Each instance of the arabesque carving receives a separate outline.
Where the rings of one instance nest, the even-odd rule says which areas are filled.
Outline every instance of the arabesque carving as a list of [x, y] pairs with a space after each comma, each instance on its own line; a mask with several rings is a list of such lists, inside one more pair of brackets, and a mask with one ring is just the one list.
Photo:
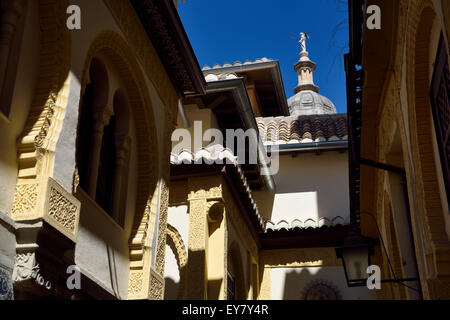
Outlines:
[[52, 284], [48, 279], [47, 281], [41, 273], [40, 267], [35, 258], [35, 252], [28, 252], [26, 253], [20, 253], [16, 255], [16, 260], [14, 268], [13, 277], [13, 281], [16, 282], [24, 281], [32, 279], [40, 286], [42, 286], [49, 290], [52, 288]]
[[60, 192], [52, 186], [50, 188], [50, 197], [49, 202], [48, 215], [53, 218], [56, 222], [73, 233], [75, 230], [77, 221], [78, 213], [78, 207], [70, 201]]
[[32, 217], [34, 213], [37, 206], [38, 200], [38, 184], [34, 183], [30, 184], [17, 184], [16, 187], [15, 195], [13, 203], [12, 212], [12, 217], [15, 219], [26, 217]]

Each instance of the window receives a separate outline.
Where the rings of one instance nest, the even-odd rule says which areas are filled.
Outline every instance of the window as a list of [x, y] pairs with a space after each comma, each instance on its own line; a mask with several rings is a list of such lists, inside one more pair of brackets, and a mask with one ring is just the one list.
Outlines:
[[99, 59], [95, 58], [91, 61], [90, 72], [91, 83], [86, 86], [81, 105], [78, 129], [76, 158], [79, 178], [79, 187], [85, 192], [109, 215], [122, 227], [125, 219], [125, 211], [127, 183], [131, 140], [129, 136], [130, 114], [126, 96], [122, 90], [117, 89], [113, 97], [112, 110], [108, 107], [109, 91], [109, 82], [107, 69]]
[[442, 168], [444, 184], [446, 188], [447, 198], [450, 206], [450, 87], [449, 68], [447, 50], [444, 40], [442, 33], [435, 62], [435, 67], [432, 80], [430, 95], [434, 123]]

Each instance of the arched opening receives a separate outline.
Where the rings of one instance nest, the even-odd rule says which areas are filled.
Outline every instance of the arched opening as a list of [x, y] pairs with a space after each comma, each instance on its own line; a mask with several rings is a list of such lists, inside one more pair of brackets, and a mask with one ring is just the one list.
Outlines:
[[128, 183], [128, 175], [131, 138], [129, 137], [130, 121], [130, 112], [126, 96], [122, 90], [118, 89], [114, 94], [113, 103], [113, 113], [103, 131], [102, 143], [96, 189], [96, 202], [115, 220], [122, 226], [125, 218], [126, 190]]
[[[414, 167], [416, 178], [415, 187], [418, 194], [417, 200], [420, 221], [415, 222], [417, 232], [416, 237], [421, 237], [425, 246], [423, 260], [427, 278], [435, 278], [440, 272], [445, 270], [445, 254], [439, 254], [447, 249], [445, 243], [448, 239], [445, 228], [445, 222], [438, 180], [438, 173], [433, 148], [433, 133], [432, 110], [430, 99], [431, 66], [434, 62], [434, 57], [432, 52], [433, 26], [437, 17], [430, 2], [424, 2], [417, 6], [424, 8], [418, 14], [419, 25], [412, 25], [413, 30], [408, 31], [415, 35], [410, 42], [409, 47], [413, 54], [409, 59], [409, 71], [412, 76], [409, 80], [410, 100], [409, 120]], [[443, 269], [439, 270], [441, 264]]]
[[[157, 132], [152, 107], [152, 103], [143, 73], [134, 53], [128, 46], [127, 42], [118, 34], [112, 31], [105, 31], [100, 33], [92, 43], [88, 52], [83, 71], [82, 82], [82, 92], [86, 93], [90, 83], [94, 92], [91, 96], [92, 109], [98, 105], [102, 106], [102, 100], [95, 96], [97, 78], [103, 74], [96, 60], [101, 60], [107, 68], [109, 77], [108, 98], [102, 117], [94, 115], [94, 128], [106, 128], [109, 145], [103, 153], [116, 155], [115, 168], [118, 164], [116, 149], [116, 145], [121, 145], [119, 137], [128, 131], [128, 135], [133, 138], [130, 148], [130, 167], [128, 171], [130, 181], [127, 189], [125, 181], [118, 183], [114, 180], [113, 185], [117, 190], [126, 189], [127, 201], [115, 197], [123, 206], [126, 201], [126, 210], [120, 211], [120, 205], [112, 205], [113, 209], [119, 208], [118, 212], [113, 211], [112, 215], [120, 225], [124, 221], [123, 228], [119, 230], [111, 219], [104, 219], [105, 225], [99, 227], [97, 221], [106, 215], [96, 212], [97, 220], [86, 218], [80, 225], [93, 230], [105, 237], [109, 237], [117, 231], [121, 236], [111, 240], [122, 250], [128, 245], [129, 259], [126, 267], [129, 273], [127, 292], [128, 299], [143, 299], [149, 297], [150, 276], [148, 272], [152, 257], [146, 244], [153, 233], [153, 226], [161, 222], [156, 220], [158, 197], [164, 193], [157, 186], [159, 171]], [[85, 210], [98, 208], [94, 202], [97, 189], [97, 171], [92, 169], [86, 182], [88, 190], [84, 190], [83, 183], [77, 196], [81, 201], [86, 201]], [[101, 157], [103, 130], [93, 130], [93, 140], [98, 147], [94, 148], [92, 142], [90, 148], [97, 150], [96, 157], [88, 165], [98, 168]], [[162, 277], [163, 264], [154, 270]], [[83, 179], [79, 173], [74, 180], [75, 191], [78, 177], [81, 183]], [[106, 227], [116, 231], [107, 233]], [[115, 175], [124, 178], [127, 172], [125, 168], [124, 175]], [[123, 139], [123, 146], [127, 145], [127, 139]], [[95, 127], [96, 120], [101, 126]], [[121, 290], [127, 286], [120, 284]], [[80, 216], [83, 218], [83, 208]], [[114, 121], [110, 121], [112, 114]], [[164, 244], [166, 235], [164, 231]], [[114, 153], [111, 146], [115, 147]], [[124, 219], [120, 215], [125, 215]]]
[[166, 249], [165, 270], [165, 289], [164, 298], [170, 300], [180, 300], [184, 298], [186, 285], [186, 273], [187, 255], [185, 246], [182, 238], [177, 229], [168, 224], [167, 229]]
[[90, 64], [89, 70], [90, 82], [86, 87], [83, 95], [81, 99], [81, 105], [77, 133], [76, 159], [79, 179], [79, 185], [85, 192], [89, 192], [92, 183], [91, 178], [94, 169], [92, 163], [94, 142], [94, 136], [96, 117], [103, 117], [103, 112], [108, 100], [109, 88], [109, 81], [107, 69], [103, 63], [97, 58], [93, 58]]

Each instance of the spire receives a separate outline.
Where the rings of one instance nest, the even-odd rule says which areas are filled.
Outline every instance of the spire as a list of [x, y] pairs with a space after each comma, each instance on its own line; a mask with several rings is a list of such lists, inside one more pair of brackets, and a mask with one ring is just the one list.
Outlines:
[[298, 76], [299, 81], [298, 86], [294, 89], [295, 94], [303, 90], [311, 90], [315, 92], [319, 92], [319, 88], [314, 84], [313, 77], [313, 73], [317, 65], [309, 59], [309, 54], [306, 48], [306, 40], [309, 39], [308, 34], [302, 32], [300, 35], [300, 41], [299, 41], [301, 48], [300, 56], [300, 60], [294, 65], [294, 69]]

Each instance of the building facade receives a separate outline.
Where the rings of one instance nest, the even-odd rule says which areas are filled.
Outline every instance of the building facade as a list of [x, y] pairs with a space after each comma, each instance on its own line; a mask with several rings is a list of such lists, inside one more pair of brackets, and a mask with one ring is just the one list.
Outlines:
[[[382, 290], [377, 290], [377, 299], [450, 299], [450, 254], [449, 177], [448, 173], [449, 163], [449, 124], [448, 120], [450, 91], [448, 63], [450, 26], [450, 3], [445, 0], [405, 0], [401, 1], [349, 1], [351, 52], [346, 58], [348, 80], [349, 112], [354, 128], [350, 134], [354, 142], [355, 153], [351, 158], [353, 177], [350, 183], [354, 208], [352, 212], [360, 221], [361, 230], [364, 235], [380, 239], [385, 245], [376, 248], [373, 263], [380, 266], [383, 279], [412, 279], [406, 282], [382, 284]], [[373, 12], [367, 9], [372, 5], [377, 5], [382, 13], [380, 29], [367, 29], [366, 22]]]
[[[338, 114], [333, 103], [319, 93], [319, 88], [314, 84], [313, 75], [316, 65], [308, 57], [305, 34], [301, 34], [302, 52], [294, 69], [300, 80], [291, 98], [286, 99], [278, 62], [267, 58], [202, 68], [207, 83], [205, 96], [189, 96], [184, 99], [185, 113], [178, 121], [179, 125], [172, 137], [174, 142], [171, 158], [171, 175], [165, 269], [166, 299], [262, 299], [289, 300], [312, 299], [374, 299], [376, 294], [366, 288], [347, 288], [343, 266], [335, 252], [336, 247], [341, 246], [349, 230], [350, 221], [347, 144], [347, 114]], [[240, 153], [239, 142], [244, 146], [245, 152]], [[269, 159], [261, 159], [259, 152]], [[252, 154], [258, 155], [252, 163]]]
[[[179, 99], [187, 93], [204, 93], [205, 82], [179, 18], [173, 1], [63, 1], [59, 0], [19, 1], [1, 0], [0, 83], [1, 108], [0, 117], [1, 146], [0, 165], [0, 298], [5, 299], [162, 299], [164, 289], [164, 255], [168, 201], [170, 136], [176, 124]], [[69, 290], [68, 279], [77, 272], [80, 278], [79, 290]]]

